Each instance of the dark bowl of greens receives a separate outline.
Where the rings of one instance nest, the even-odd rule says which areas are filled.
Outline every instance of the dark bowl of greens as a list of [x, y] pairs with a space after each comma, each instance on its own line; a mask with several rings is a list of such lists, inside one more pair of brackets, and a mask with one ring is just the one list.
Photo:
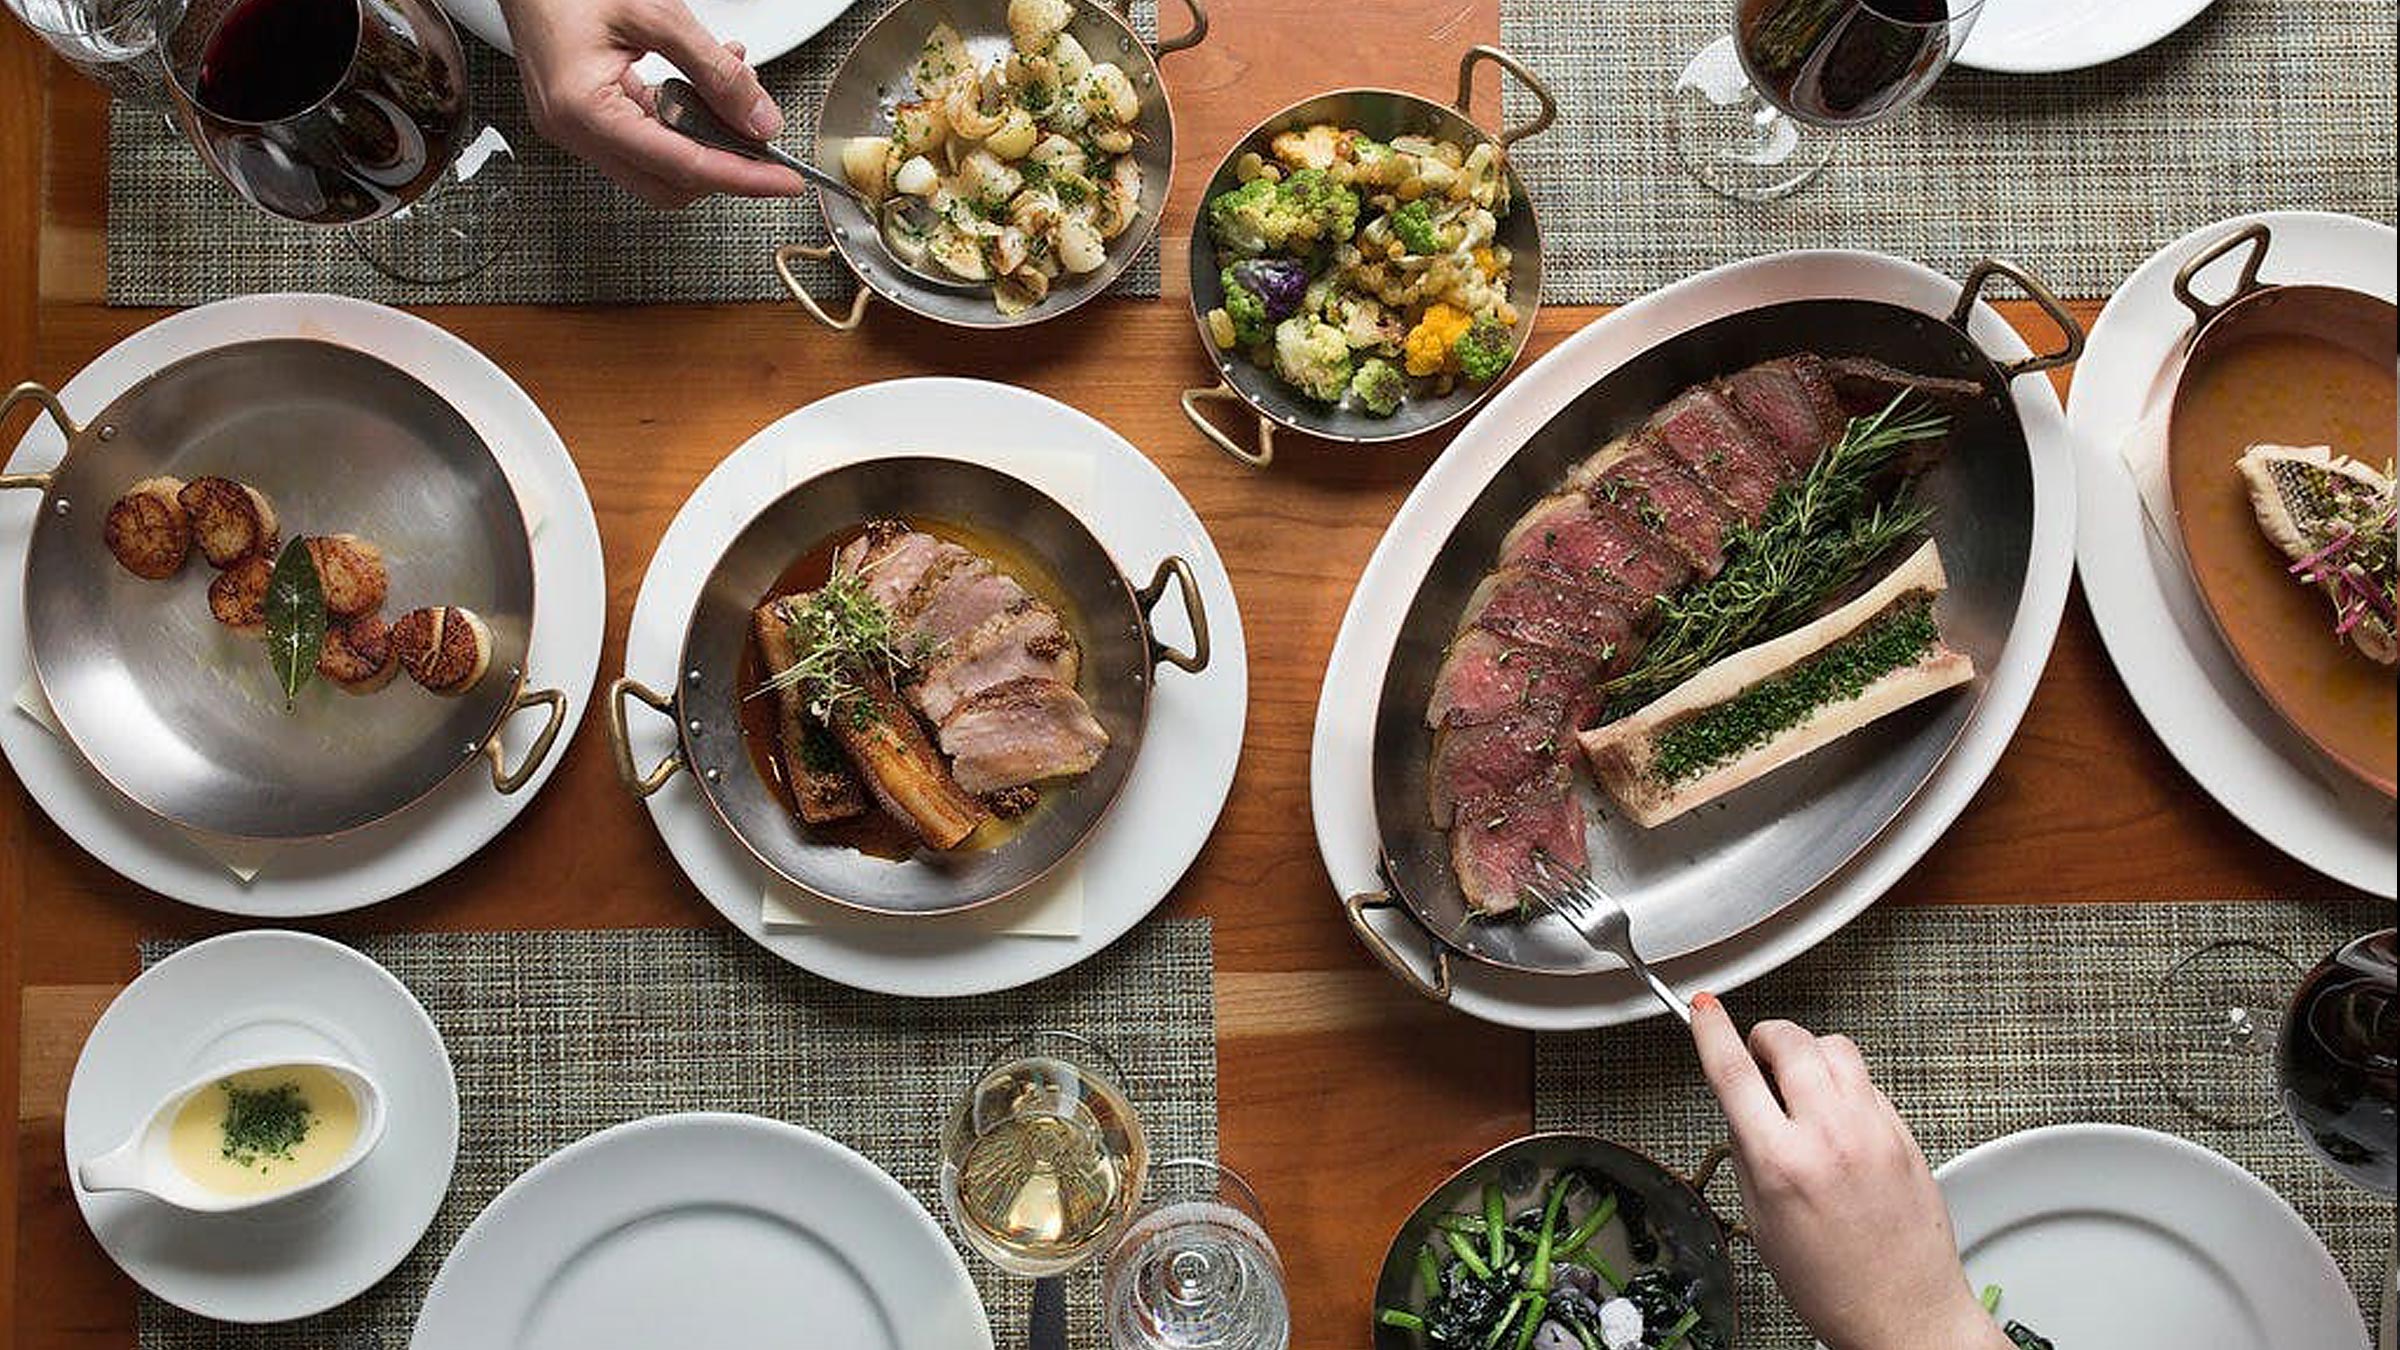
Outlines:
[[1701, 1194], [1725, 1155], [1715, 1151], [1686, 1177], [1635, 1150], [1588, 1134], [1550, 1133], [1518, 1139], [1470, 1163], [1436, 1188], [1403, 1225], [1386, 1256], [1374, 1295], [1376, 1350], [1598, 1350], [1612, 1342], [1652, 1350], [1723, 1350], [1733, 1344], [1739, 1322], [1729, 1244], [1740, 1228], [1718, 1217]]

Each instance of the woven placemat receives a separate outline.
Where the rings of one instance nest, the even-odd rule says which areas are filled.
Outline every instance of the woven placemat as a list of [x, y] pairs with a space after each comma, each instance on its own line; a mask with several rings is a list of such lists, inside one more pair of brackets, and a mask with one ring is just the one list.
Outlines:
[[[648, 1115], [700, 1109], [744, 1111], [804, 1125], [850, 1146], [889, 1171], [939, 1217], [937, 1139], [951, 1102], [1004, 1039], [1032, 1029], [1076, 1031], [1105, 1042], [1123, 1061], [1156, 1157], [1217, 1156], [1214, 1008], [1209, 921], [1155, 920], [1076, 970], [1018, 992], [935, 1003], [861, 994], [790, 968], [733, 932], [688, 930], [394, 935], [356, 944], [410, 987], [441, 1029], [456, 1073], [462, 1114], [460, 1152], [451, 1191], [424, 1240], [390, 1277], [351, 1303], [318, 1317], [263, 1328], [207, 1322], [143, 1295], [139, 1344], [150, 1350], [402, 1350], [434, 1274], [470, 1220], [524, 1169], [589, 1132]], [[1000, 1345], [1023, 1345], [1029, 1286], [969, 1257]], [[1096, 1270], [1077, 1274], [1070, 1295], [1078, 1345], [1103, 1344]], [[182, 944], [145, 942], [145, 965]]]
[[[247, 205], [208, 172], [195, 152], [159, 116], [119, 103], [111, 111], [106, 255], [108, 303], [117, 305], [189, 305], [240, 294], [291, 289], [330, 291], [390, 303], [645, 303], [757, 301], [786, 298], [770, 262], [773, 249], [788, 243], [823, 245], [829, 238], [811, 198], [764, 200], [709, 199], [677, 212], [654, 209], [540, 138], [528, 120], [513, 60], [462, 33], [475, 113], [499, 129], [519, 155], [509, 244], [488, 270], [455, 284], [433, 287], [396, 283], [361, 260], [337, 232], [285, 223]], [[762, 80], [787, 113], [786, 146], [813, 144], [815, 115], [836, 68], [887, 3], [863, 0], [804, 46], [761, 69]], [[807, 263], [795, 270], [820, 299], [846, 301], [857, 285], [847, 270], [831, 263]], [[1154, 240], [1110, 289], [1113, 295], [1156, 297], [1161, 288]], [[1155, 0], [1135, 0], [1137, 28], [1154, 32]]]
[[[2267, 1181], [2322, 1236], [2370, 1313], [2393, 1241], [2394, 1205], [2345, 1185], [2310, 1155], [2281, 1117], [2249, 1130], [2210, 1127], [2170, 1102], [2145, 1048], [2157, 982], [2173, 961], [2212, 941], [2241, 937], [2279, 949], [2306, 967], [2349, 938], [2393, 922], [2388, 904], [2247, 902], [2104, 905], [1880, 906], [1788, 966], [1726, 997], [1739, 1024], [1783, 1016], [1821, 1033], [1845, 1032], [1862, 1045], [1879, 1082], [1906, 1116], [1935, 1165], [1977, 1143], [2038, 1126], [2085, 1120], [2163, 1129], [2213, 1148]], [[1540, 1038], [1536, 1048], [1536, 1128], [1587, 1131], [1640, 1147], [1672, 1166], [1690, 1167], [1726, 1130], [1680, 1026], [1656, 1018], [1638, 1027]], [[1795, 1350], [1813, 1343], [1751, 1257], [1737, 1249], [1746, 1346]], [[1726, 1208], [1734, 1204], [1728, 1187], [1715, 1197]]]
[[[1954, 276], [1986, 254], [2015, 258], [2071, 297], [2102, 298], [2159, 246], [2197, 227], [2247, 211], [2314, 208], [2395, 219], [2395, 0], [2221, 0], [2186, 28], [2146, 51], [2100, 68], [2053, 76], [1999, 76], [1956, 67], [1918, 108], [1850, 136], [1835, 164], [1814, 184], [1784, 201], [1754, 205], [1724, 200], [1699, 185], [1677, 162], [1668, 127], [1669, 90], [1691, 55], [1731, 30], [1733, 0], [1661, 5], [1654, 0], [1500, 0], [1504, 43], [1551, 84], [1560, 102], [1559, 125], [1515, 151], [1544, 226], [1544, 298], [1551, 303], [1621, 302], [1700, 269], [1784, 248], [1861, 247], [1912, 257]], [[1513, 121], [1530, 112], [1530, 100], [1513, 92], [1506, 101]]]

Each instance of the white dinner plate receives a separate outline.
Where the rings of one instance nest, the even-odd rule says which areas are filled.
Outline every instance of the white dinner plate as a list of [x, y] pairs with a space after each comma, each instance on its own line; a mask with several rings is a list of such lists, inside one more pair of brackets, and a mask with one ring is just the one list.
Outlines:
[[[100, 861], [142, 886], [197, 907], [252, 917], [286, 918], [355, 909], [415, 888], [458, 865], [503, 829], [536, 796], [569, 748], [592, 689], [606, 617], [604, 562], [591, 504], [571, 456], [542, 411], [512, 379], [471, 345], [423, 319], [380, 305], [340, 296], [296, 293], [242, 297], [178, 312], [125, 338], [79, 372], [59, 393], [71, 416], [91, 417], [140, 380], [177, 360], [228, 344], [270, 338], [307, 338], [355, 347], [409, 373], [451, 404], [473, 425], [504, 469], [531, 521], [538, 615], [528, 646], [527, 670], [534, 686], [561, 688], [569, 703], [553, 752], [520, 792], [501, 796], [480, 769], [458, 773], [425, 799], [381, 823], [326, 841], [279, 845], [266, 855], [262, 872], [247, 882], [180, 828], [142, 811], [110, 787], [69, 744], [14, 707], [0, 707], [0, 749], [41, 808], [61, 830]], [[0, 493], [0, 699], [12, 699], [30, 678], [22, 580], [36, 494]], [[55, 426], [42, 418], [19, 441], [9, 469], [47, 468], [64, 452]], [[511, 764], [519, 762], [542, 720], [528, 713], [509, 720], [502, 732]]]
[[[2400, 277], [2393, 227], [2332, 213], [2278, 212], [2232, 220], [2194, 231], [2151, 257], [2119, 287], [2094, 326], [2066, 406], [2082, 507], [2077, 550], [2084, 591], [2107, 651], [2140, 712], [2177, 760], [2221, 805], [2269, 843], [2339, 882], [2391, 899], [2400, 887], [2400, 846], [2393, 803], [2351, 779], [2302, 740], [2257, 692], [2228, 653], [2180, 558], [2155, 535], [2120, 447], [2126, 434], [2171, 396], [2192, 316], [2171, 294], [2172, 278], [2186, 259], [2250, 221], [2263, 221], [2274, 233], [2263, 276], [2270, 282], [2313, 282], [2342, 286], [2392, 300]], [[2203, 276], [2202, 294], [2220, 294], [2237, 267]]]
[[[772, 875], [734, 838], [684, 774], [646, 800], [653, 821], [696, 888], [730, 923], [783, 959], [843, 985], [910, 997], [957, 997], [1013, 988], [1062, 971], [1106, 948], [1154, 909], [1180, 879], [1214, 828], [1237, 770], [1247, 703], [1247, 648], [1230, 578], [1201, 521], [1170, 481], [1139, 450], [1100, 422], [1050, 398], [1014, 386], [958, 378], [917, 378], [860, 386], [809, 404], [763, 428], [711, 471], [669, 524], [642, 583], [627, 642], [626, 673], [654, 688], [671, 688], [691, 609], [723, 550], [753, 517], [794, 483], [863, 459], [903, 453], [958, 457], [1007, 471], [1013, 456], [1088, 455], [1094, 473], [1081, 519], [1122, 568], [1180, 554], [1197, 575], [1211, 632], [1212, 660], [1200, 674], [1166, 671], [1155, 683], [1142, 744], [1117, 801], [1068, 865], [1080, 868], [1085, 904], [1079, 936], [1000, 934], [944, 918], [857, 919], [806, 929], [765, 929], [760, 902]], [[672, 725], [639, 713], [629, 721], [634, 758], [647, 766], [676, 749]], [[1178, 609], [1162, 606], [1160, 639], [1188, 649], [1189, 628]]]
[[1987, 0], [1975, 26], [1956, 59], [1959, 65], [2000, 73], [2053, 73], [2097, 66], [2142, 50], [2174, 33], [2210, 6], [2215, 0]]
[[[306, 1316], [345, 1302], [384, 1278], [419, 1242], [448, 1191], [458, 1144], [458, 1101], [451, 1065], [439, 1031], [410, 992], [382, 966], [340, 943], [298, 932], [252, 929], [186, 947], [140, 975], [105, 1010], [81, 1051], [69, 1089], [64, 1126], [68, 1182], [89, 1227], [109, 1256], [142, 1287], [176, 1307], [227, 1322], [275, 1322]], [[389, 1115], [384, 1138], [347, 1176], [320, 1192], [269, 1209], [210, 1216], [189, 1214], [142, 1195], [86, 1192], [74, 1175], [79, 1163], [121, 1144], [170, 1091], [220, 1066], [239, 1061], [314, 1056], [338, 1058], [366, 1070], [383, 1090]]]
[[2168, 1134], [2118, 1125], [2073, 1124], [2031, 1130], [1986, 1143], [1954, 1158], [1937, 1172], [1972, 1285], [2002, 1289], [2001, 1313], [2065, 1347], [2146, 1350], [2362, 1350], [2368, 1338], [2354, 1295], [2320, 1239], [2272, 1188], [2236, 1164], [2197, 1144]]
[[[721, 41], [744, 43], [750, 64], [757, 67], [786, 54], [816, 35], [852, 6], [855, 0], [686, 0], [698, 20]], [[513, 46], [499, 0], [437, 0], [455, 22], [495, 49], [513, 55]], [[636, 68], [643, 78], [655, 82], [673, 71], [673, 67], [654, 55]]]
[[[1513, 379], [1467, 425], [1412, 491], [1365, 567], [1335, 642], [1316, 717], [1311, 756], [1311, 800], [1320, 851], [1338, 896], [1381, 890], [1371, 768], [1376, 699], [1358, 694], [1382, 689], [1393, 644], [1417, 587], [1455, 520], [1526, 439], [1593, 384], [1666, 339], [1724, 316], [1786, 301], [1838, 297], [1883, 301], [1937, 316], [1950, 312], [1960, 283], [1913, 262], [1867, 252], [1790, 252], [1719, 267], [1669, 286], [1585, 326]], [[2008, 642], [1957, 745], [1915, 798], [1868, 848], [1808, 895], [1731, 938], [1653, 967], [1678, 988], [1727, 991], [1790, 961], [1855, 917], [1925, 855], [1986, 780], [2021, 720], [2052, 646], [2072, 572], [2075, 502], [2064, 418], [2049, 379], [2030, 375], [2012, 382], [2011, 396], [2026, 435], [2033, 486], [2033, 526], [2027, 574]], [[1536, 1030], [1567, 1030], [1616, 1024], [1656, 1015], [1662, 1008], [1641, 982], [1623, 970], [1562, 978], [1507, 970], [1461, 958], [1451, 961], [1456, 988], [1450, 1005], [1484, 1020]], [[1971, 337], [2001, 363], [2032, 354], [2016, 331], [1988, 304], [1979, 303], [1970, 321]], [[1386, 910], [1366, 916], [1405, 958], [1425, 969], [1428, 939], [1410, 916]]]
[[750, 1115], [691, 1113], [637, 1120], [584, 1137], [519, 1175], [469, 1226], [433, 1281], [410, 1342], [414, 1350], [732, 1350], [991, 1350], [992, 1336], [979, 1296], [957, 1251], [915, 1198], [863, 1156], [810, 1130]]

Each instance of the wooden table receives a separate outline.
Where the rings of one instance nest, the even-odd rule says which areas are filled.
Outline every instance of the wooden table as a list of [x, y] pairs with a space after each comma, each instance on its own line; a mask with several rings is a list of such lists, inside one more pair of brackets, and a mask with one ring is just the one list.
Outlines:
[[[1097, 415], [1160, 462], [1205, 519], [1231, 569], [1251, 643], [1251, 715], [1238, 777], [1216, 836], [1171, 898], [1169, 912], [1215, 920], [1223, 1155], [1261, 1189], [1290, 1269], [1298, 1346], [1358, 1344], [1381, 1246], [1424, 1189], [1466, 1159], [1529, 1128], [1532, 1039], [1420, 1003], [1368, 960], [1342, 922], [1308, 827], [1307, 753], [1319, 679], [1352, 585], [1391, 514], [1441, 442], [1364, 453], [1292, 440], [1272, 473], [1255, 473], [1224, 459], [1183, 422], [1174, 392], [1212, 378], [1189, 321], [1177, 263], [1212, 159], [1260, 115], [1319, 89], [1352, 82], [1444, 91], [1460, 47], [1498, 36], [1497, 0], [1385, 0], [1372, 34], [1326, 43], [1316, 0], [1216, 0], [1211, 41], [1172, 63], [1183, 157], [1168, 222], [1166, 299], [1115, 303], [1097, 321], [1044, 328], [1041, 343], [942, 332], [879, 307], [861, 335], [833, 336], [782, 305], [618, 309], [432, 308], [426, 315], [491, 354], [547, 409], [584, 470], [607, 554], [611, 619], [601, 676], [619, 670], [624, 629], [650, 551], [679, 503], [725, 452], [780, 413], [844, 387], [894, 376], [953, 372], [1026, 384]], [[1941, 847], [1896, 887], [1887, 903], [2223, 899], [2338, 890], [2255, 838], [2196, 789], [2142, 723], [2108, 664], [2079, 597], [2014, 745]], [[0, 1087], [18, 1100], [13, 1162], [0, 1164], [0, 1340], [29, 1350], [132, 1345], [136, 1292], [87, 1235], [61, 1167], [61, 1113], [72, 1062], [93, 1019], [135, 970], [137, 936], [210, 933], [241, 925], [147, 894], [93, 861], [55, 830], [11, 775], [0, 792]], [[105, 123], [99, 98], [11, 23], [0, 27], [0, 378], [62, 382], [109, 345], [160, 316], [102, 305]], [[614, 778], [599, 716], [587, 717], [551, 784], [508, 835], [422, 891], [311, 928], [329, 932], [715, 924]], [[1559, 307], [1544, 312], [1534, 345], [1544, 351], [1600, 312]], [[2039, 317], [2002, 307], [2033, 338]]]

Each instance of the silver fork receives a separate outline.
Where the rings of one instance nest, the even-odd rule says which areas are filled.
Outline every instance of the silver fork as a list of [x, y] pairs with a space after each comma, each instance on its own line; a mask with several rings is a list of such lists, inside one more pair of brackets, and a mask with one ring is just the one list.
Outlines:
[[1629, 916], [1621, 904], [1601, 889], [1586, 872], [1565, 866], [1538, 849], [1532, 856], [1537, 879], [1523, 883], [1524, 892], [1541, 908], [1559, 916], [1597, 950], [1609, 952], [1623, 960], [1687, 1026], [1693, 1021], [1689, 1002], [1653, 972], [1632, 943]]

